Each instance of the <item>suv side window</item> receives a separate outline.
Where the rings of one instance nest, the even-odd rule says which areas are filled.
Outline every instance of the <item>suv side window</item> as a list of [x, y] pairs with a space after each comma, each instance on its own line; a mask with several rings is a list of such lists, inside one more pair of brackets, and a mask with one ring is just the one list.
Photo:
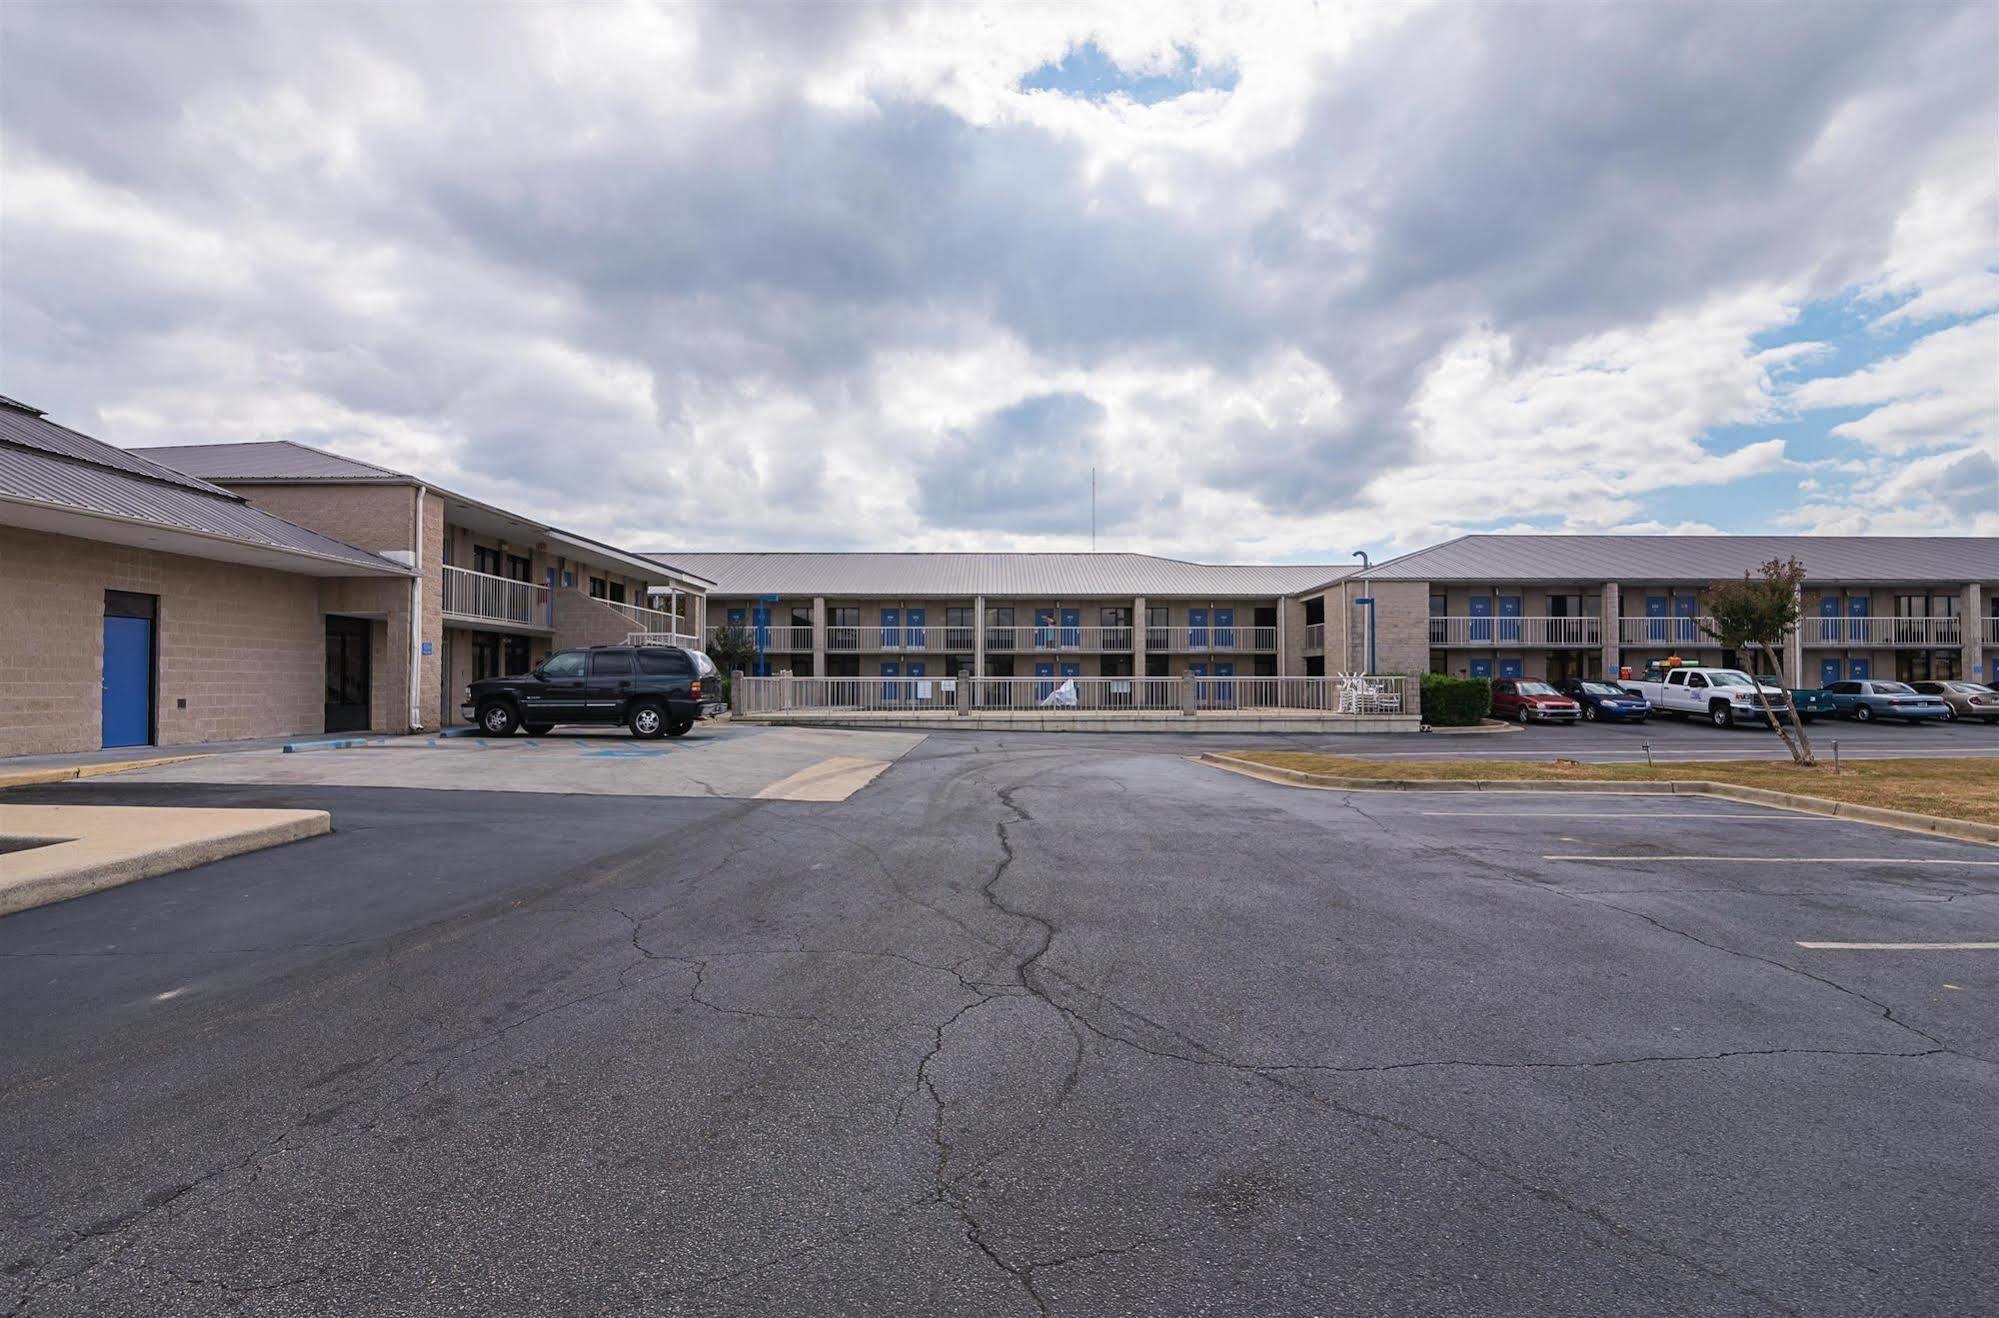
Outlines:
[[664, 676], [688, 676], [691, 671], [691, 666], [681, 651], [669, 649], [646, 649], [637, 652], [638, 671], [643, 675]]
[[590, 655], [590, 673], [592, 677], [619, 676], [630, 676], [633, 672], [633, 659], [631, 651], [592, 651]]
[[544, 662], [540, 670], [544, 676], [552, 678], [573, 677], [581, 677], [584, 673], [585, 666], [583, 653], [577, 652], [564, 652], [552, 656]]

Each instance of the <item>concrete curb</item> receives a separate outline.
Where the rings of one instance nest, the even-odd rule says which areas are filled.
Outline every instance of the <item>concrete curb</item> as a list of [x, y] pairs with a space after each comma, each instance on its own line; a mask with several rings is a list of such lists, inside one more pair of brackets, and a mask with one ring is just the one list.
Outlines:
[[1999, 826], [1706, 780], [1657, 781], [1593, 780], [1380, 779], [1332, 777], [1266, 765], [1223, 753], [1201, 753], [1199, 760], [1230, 771], [1285, 784], [1341, 791], [1449, 792], [1558, 792], [1675, 796], [1703, 796], [1866, 823], [1974, 843], [1999, 846]]
[[283, 816], [227, 833], [176, 842], [140, 852], [96, 859], [87, 856], [31, 877], [0, 884], [0, 916], [49, 904], [246, 853], [331, 832], [330, 814], [317, 810], [255, 811], [263, 816]]
[[1525, 731], [1519, 724], [1484, 718], [1479, 725], [1466, 727], [1462, 726], [1443, 727], [1429, 726], [1424, 728], [1425, 734], [1437, 736], [1515, 734]]
[[206, 757], [200, 753], [139, 760], [67, 766], [42, 769], [0, 772], [0, 788], [68, 781], [178, 763]]

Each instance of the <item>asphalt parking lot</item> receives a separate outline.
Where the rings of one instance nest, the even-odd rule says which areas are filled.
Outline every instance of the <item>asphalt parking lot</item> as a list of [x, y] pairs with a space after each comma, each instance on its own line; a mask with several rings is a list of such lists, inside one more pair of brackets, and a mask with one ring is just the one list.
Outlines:
[[0, 1292], [18, 1313], [1468, 1314], [1963, 1314], [1982, 1310], [1998, 1283], [1999, 1148], [1983, 1136], [1999, 1098], [1999, 849], [1689, 798], [1344, 794], [1281, 787], [1198, 766], [1149, 739], [1038, 738], [1011, 747], [933, 735], [842, 802], [101, 780], [0, 793], [3, 800], [325, 806], [335, 834], [0, 920], [0, 992], [8, 1003]]

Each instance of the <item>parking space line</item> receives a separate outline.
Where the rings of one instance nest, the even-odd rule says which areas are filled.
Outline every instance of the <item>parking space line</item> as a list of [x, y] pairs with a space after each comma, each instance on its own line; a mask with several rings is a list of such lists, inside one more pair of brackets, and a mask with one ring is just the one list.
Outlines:
[[1999, 860], [1981, 860], [1934, 858], [1825, 856], [1821, 857], [1795, 857], [1704, 855], [1543, 855], [1541, 859], [1553, 861], [1608, 862], [1714, 862], [1748, 864], [1810, 864], [1926, 865], [1999, 867]]
[[1794, 940], [1798, 947], [1814, 950], [1892, 950], [1915, 951], [1958, 950], [1999, 951], [1999, 942], [1838, 942]]

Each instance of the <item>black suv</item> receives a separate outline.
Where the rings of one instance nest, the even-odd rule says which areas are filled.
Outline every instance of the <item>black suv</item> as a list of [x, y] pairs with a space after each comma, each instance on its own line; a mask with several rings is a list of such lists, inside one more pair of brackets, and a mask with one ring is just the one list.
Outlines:
[[461, 711], [489, 735], [510, 736], [517, 727], [537, 736], [557, 724], [625, 724], [637, 738], [684, 735], [698, 719], [717, 717], [724, 709], [720, 675], [710, 658], [698, 651], [662, 646], [607, 645], [554, 653], [527, 675], [484, 679], [469, 685]]

